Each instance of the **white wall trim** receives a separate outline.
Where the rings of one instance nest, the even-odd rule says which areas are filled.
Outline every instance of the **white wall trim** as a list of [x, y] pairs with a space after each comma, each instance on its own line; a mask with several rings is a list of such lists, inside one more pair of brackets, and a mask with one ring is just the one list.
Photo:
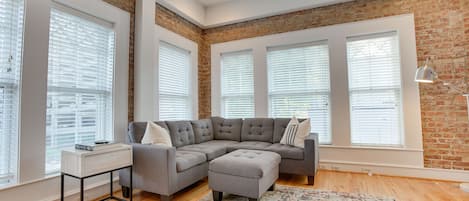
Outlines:
[[102, 1], [102, 0], [81, 1], [71, 0], [54, 0], [54, 1], [79, 11], [111, 23], [115, 32], [115, 59], [113, 83], [113, 121], [114, 141], [120, 142], [124, 142], [127, 130], [128, 118], [128, 80], [129, 58], [130, 15], [129, 13]]
[[360, 163], [344, 161], [324, 160], [320, 160], [320, 169], [339, 171], [350, 172], [364, 173], [368, 173], [391, 176], [397, 176], [415, 178], [431, 179], [440, 180], [463, 182], [469, 182], [469, 175], [467, 171], [461, 170], [440, 169], [419, 167], [400, 165], [394, 165], [374, 163]]

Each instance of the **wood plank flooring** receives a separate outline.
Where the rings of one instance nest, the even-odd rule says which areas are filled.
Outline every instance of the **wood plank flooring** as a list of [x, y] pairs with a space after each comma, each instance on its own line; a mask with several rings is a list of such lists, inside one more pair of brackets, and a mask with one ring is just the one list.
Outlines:
[[[455, 182], [441, 181], [422, 179], [376, 175], [370, 176], [366, 174], [320, 170], [316, 178], [314, 187], [307, 185], [307, 178], [303, 176], [289, 175], [281, 175], [276, 184], [302, 187], [316, 189], [355, 193], [360, 193], [378, 196], [392, 197], [400, 201], [469, 201], [469, 193], [464, 192], [459, 189], [459, 183]], [[199, 182], [176, 194], [173, 201], [196, 201], [210, 192], [207, 180]], [[134, 201], [159, 201], [159, 195], [136, 190], [134, 193]], [[115, 194], [121, 196], [121, 191]]]

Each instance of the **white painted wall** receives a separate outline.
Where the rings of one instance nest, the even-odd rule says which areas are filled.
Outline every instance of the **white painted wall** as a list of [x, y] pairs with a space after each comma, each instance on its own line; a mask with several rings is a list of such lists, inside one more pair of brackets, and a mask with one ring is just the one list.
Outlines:
[[158, 118], [155, 112], [159, 110], [154, 103], [157, 101], [156, 97], [153, 93], [157, 91], [157, 86], [154, 82], [154, 75], [156, 75], [156, 64], [157, 58], [155, 53], [157, 48], [155, 46], [156, 36], [154, 32], [155, 20], [155, 2], [152, 0], [136, 0], [136, 6], [135, 23], [136, 27], [135, 34], [135, 50], [134, 55], [135, 59], [134, 72], [134, 121], [143, 121], [154, 120]]
[[[129, 13], [99, 0], [78, 1], [72, 0], [25, 0], [25, 23], [23, 53], [23, 63], [21, 91], [21, 101], [19, 141], [19, 180], [18, 184], [5, 188], [0, 189], [0, 196], [2, 200], [40, 200], [52, 197], [59, 197], [59, 177], [55, 175], [45, 175], [45, 148], [47, 79], [49, 36], [49, 25], [50, 9], [54, 3], [59, 3], [80, 11], [111, 22], [116, 33], [116, 58], [114, 70], [113, 105], [114, 120], [113, 124], [115, 133], [114, 137], [115, 141], [123, 142], [127, 131], [128, 100], [128, 82], [130, 17]], [[95, 178], [86, 183], [88, 187], [106, 183], [105, 179]], [[71, 182], [66, 188], [73, 191], [77, 188], [76, 183]]]
[[[418, 85], [412, 80], [417, 62], [414, 22], [413, 14], [396, 16], [310, 29], [227, 42], [211, 45], [212, 87], [212, 115], [219, 116], [221, 111], [220, 100], [221, 95], [220, 82], [220, 54], [226, 52], [231, 52], [249, 49], [253, 50], [256, 84], [255, 89], [256, 117], [268, 117], [267, 68], [267, 47], [304, 43], [307, 42], [327, 40], [330, 48], [331, 102], [332, 145], [324, 145], [320, 147], [320, 161], [338, 161], [374, 164], [403, 165], [413, 167], [423, 167], [423, 154], [420, 117], [420, 109]], [[350, 134], [348, 84], [346, 53], [346, 37], [365, 34], [385, 32], [397, 31], [400, 39], [399, 43], [400, 47], [402, 73], [404, 124], [404, 130], [405, 134], [403, 148], [381, 148], [351, 146]]]

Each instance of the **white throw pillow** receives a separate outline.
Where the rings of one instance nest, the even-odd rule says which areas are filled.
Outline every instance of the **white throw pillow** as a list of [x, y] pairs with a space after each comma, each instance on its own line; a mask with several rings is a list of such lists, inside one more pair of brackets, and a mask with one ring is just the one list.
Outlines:
[[166, 145], [172, 148], [172, 144], [170, 136], [167, 130], [163, 128], [155, 123], [148, 120], [146, 129], [143, 137], [141, 141], [142, 144], [155, 144]]
[[282, 138], [279, 144], [283, 144], [304, 148], [304, 142], [310, 131], [310, 120], [309, 118], [300, 123], [296, 117], [293, 117], [286, 128]]

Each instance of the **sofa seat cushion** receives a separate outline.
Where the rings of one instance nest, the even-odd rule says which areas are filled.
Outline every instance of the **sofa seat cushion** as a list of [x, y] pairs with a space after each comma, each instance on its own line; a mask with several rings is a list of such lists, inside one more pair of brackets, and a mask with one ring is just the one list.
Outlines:
[[236, 144], [232, 144], [227, 146], [227, 151], [230, 152], [234, 151], [235, 150], [241, 149], [258, 150], [266, 150], [264, 149], [272, 145], [272, 143], [257, 141], [245, 141]]
[[210, 162], [209, 167], [209, 171], [224, 174], [235, 176], [245, 177], [250, 178], [261, 178], [268, 172], [272, 169], [277, 168], [281, 160], [281, 158], [279, 154], [273, 152], [256, 150], [247, 150], [241, 149], [232, 152], [216, 159]]
[[213, 160], [213, 159], [225, 154], [226, 152], [226, 146], [235, 142], [231, 141], [221, 141], [219, 142], [209, 141], [199, 144], [197, 144], [189, 145], [178, 148], [178, 150], [185, 151], [189, 151], [202, 153], [206, 155], [207, 160]]
[[194, 152], [177, 150], [175, 155], [176, 165], [177, 172], [181, 172], [191, 168], [198, 165], [206, 162], [206, 158], [205, 154], [198, 152]]
[[288, 159], [303, 160], [304, 158], [304, 149], [302, 148], [277, 143], [265, 148], [264, 150], [275, 152], [279, 154], [282, 158], [283, 159]]

